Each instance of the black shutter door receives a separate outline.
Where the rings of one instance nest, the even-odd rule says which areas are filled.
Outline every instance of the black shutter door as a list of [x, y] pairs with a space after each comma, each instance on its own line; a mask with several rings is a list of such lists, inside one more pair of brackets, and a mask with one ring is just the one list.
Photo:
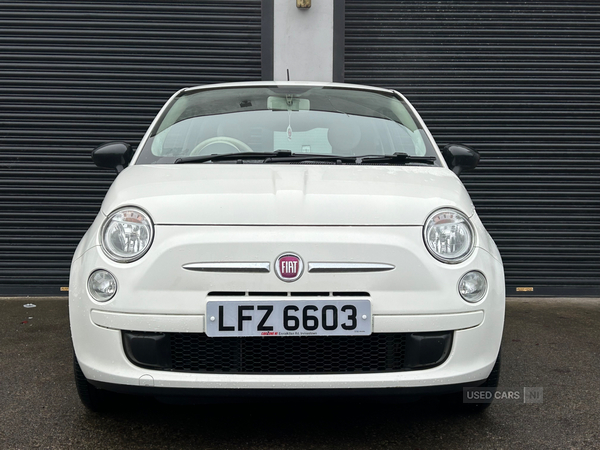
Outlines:
[[600, 3], [585, 1], [367, 1], [346, 0], [345, 81], [394, 88], [405, 94], [423, 115], [440, 147], [450, 142], [467, 144], [480, 151], [483, 159], [479, 168], [461, 176], [485, 225], [498, 244], [505, 263], [508, 294], [593, 295], [600, 294], [600, 56]]
[[107, 1], [47, 1], [4, 1], [0, 3], [0, 295], [25, 294], [59, 294], [68, 284], [70, 259], [79, 240], [97, 213], [104, 194], [114, 178], [114, 173], [94, 168], [89, 154], [98, 144], [113, 140], [124, 140], [136, 146], [158, 110], [171, 94], [182, 87], [219, 82], [257, 80], [261, 79], [261, 1], [151, 1], [137, 2]]

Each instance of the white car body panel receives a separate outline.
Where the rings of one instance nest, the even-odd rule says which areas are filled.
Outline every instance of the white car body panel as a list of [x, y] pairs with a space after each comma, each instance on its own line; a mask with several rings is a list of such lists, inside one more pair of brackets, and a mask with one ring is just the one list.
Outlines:
[[[79, 362], [86, 376], [94, 380], [120, 384], [139, 385], [139, 377], [152, 375], [156, 387], [261, 388], [402, 387], [464, 383], [485, 378], [495, 362], [502, 334], [504, 310], [504, 289], [502, 268], [494, 249], [477, 248], [471, 258], [461, 264], [449, 265], [434, 260], [422, 244], [422, 226], [384, 227], [179, 226], [157, 226], [154, 246], [141, 260], [125, 265], [116, 263], [107, 258], [97, 244], [72, 264], [70, 296], [72, 331]], [[202, 332], [204, 328], [204, 308], [209, 291], [291, 290], [296, 291], [369, 291], [373, 312], [373, 332], [399, 332], [456, 330], [452, 352], [443, 365], [429, 370], [380, 374], [296, 375], [238, 375], [190, 374], [150, 371], [134, 366], [122, 352], [108, 349], [121, 346], [120, 330], [176, 332]], [[387, 262], [397, 266], [393, 271], [371, 274], [305, 274], [291, 286], [280, 281], [274, 274], [210, 273], [187, 271], [181, 267], [190, 262], [223, 260], [225, 255], [230, 261], [274, 260], [277, 255], [291, 248], [307, 261], [329, 261], [332, 254], [345, 261]], [[122, 282], [114, 299], [104, 305], [90, 299], [85, 287], [86, 276], [100, 266], [110, 271]], [[457, 285], [459, 278], [470, 270], [479, 270], [495, 281], [482, 302], [468, 305], [458, 294]], [[339, 376], [343, 383], [335, 384]]]
[[456, 208], [471, 216], [475, 210], [471, 200], [459, 179], [450, 171], [441, 167], [296, 165], [231, 165], [206, 164], [202, 165], [140, 165], [127, 168], [115, 181], [103, 202], [102, 211], [105, 215], [123, 206], [136, 206], [149, 211], [156, 225], [361, 225], [421, 225], [433, 211], [443, 206]]
[[[71, 269], [69, 292], [70, 319], [75, 353], [84, 375], [89, 381], [129, 386], [210, 389], [323, 389], [443, 386], [484, 380], [490, 373], [498, 355], [503, 331], [505, 300], [504, 275], [499, 251], [480, 221], [466, 189], [440, 156], [443, 167], [379, 165], [198, 164], [180, 165], [134, 165], [140, 153], [116, 179], [105, 198], [100, 213], [76, 249]], [[441, 365], [429, 369], [400, 372], [336, 374], [240, 374], [186, 373], [146, 369], [135, 365], [124, 354], [121, 331], [201, 333], [205, 330], [205, 305], [212, 292], [365, 292], [371, 302], [373, 333], [454, 331], [451, 353]], [[138, 260], [123, 264], [109, 259], [100, 247], [100, 229], [109, 213], [124, 206], [139, 207], [148, 213], [154, 224], [154, 240], [148, 252]], [[423, 241], [423, 225], [432, 212], [445, 207], [457, 209], [467, 215], [475, 231], [474, 251], [464, 262], [445, 265], [430, 254]], [[277, 257], [287, 251], [300, 255], [304, 263], [356, 263], [393, 265], [393, 270], [371, 273], [305, 273], [296, 281], [287, 284], [275, 276], [273, 265]], [[97, 269], [107, 270], [117, 278], [118, 290], [114, 298], [104, 304], [93, 300], [87, 289], [88, 276]], [[484, 273], [490, 285], [484, 298], [475, 304], [464, 301], [458, 291], [459, 278], [473, 269]], [[185, 264], [214, 263], [269, 263], [271, 268], [267, 273], [220, 273], [185, 270]], [[256, 297], [252, 300], [289, 301], [289, 297]], [[236, 86], [287, 85], [286, 83], [240, 83]], [[230, 85], [213, 85], [192, 90], [215, 89]], [[287, 83], [291, 85], [324, 85], [320, 83]], [[329, 84], [346, 88], [353, 86]]]

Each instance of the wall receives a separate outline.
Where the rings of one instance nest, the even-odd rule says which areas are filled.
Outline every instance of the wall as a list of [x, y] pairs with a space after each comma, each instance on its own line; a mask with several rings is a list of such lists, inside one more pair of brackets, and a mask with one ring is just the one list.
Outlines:
[[333, 0], [313, 0], [311, 8], [307, 9], [300, 9], [296, 7], [296, 2], [292, 0], [274, 0], [274, 80], [287, 80], [287, 69], [290, 69], [290, 81], [332, 81], [333, 67]]

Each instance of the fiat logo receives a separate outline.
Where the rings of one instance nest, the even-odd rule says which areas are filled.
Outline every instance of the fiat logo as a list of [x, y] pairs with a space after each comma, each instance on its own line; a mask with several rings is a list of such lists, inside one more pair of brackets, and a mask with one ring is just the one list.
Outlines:
[[278, 257], [275, 263], [275, 270], [277, 275], [282, 281], [289, 282], [296, 281], [302, 275], [303, 269], [303, 264], [302, 260], [297, 254], [287, 253]]

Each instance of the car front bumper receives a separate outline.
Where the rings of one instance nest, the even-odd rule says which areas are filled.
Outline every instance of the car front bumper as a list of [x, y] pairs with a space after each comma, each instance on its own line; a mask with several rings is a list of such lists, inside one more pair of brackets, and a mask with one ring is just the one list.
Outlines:
[[[75, 353], [85, 376], [91, 383], [108, 388], [125, 387], [215, 390], [308, 390], [406, 388], [428, 388], [474, 384], [488, 378], [499, 352], [504, 320], [504, 280], [501, 262], [485, 249], [478, 247], [467, 261], [453, 265], [443, 264], [433, 258], [422, 245], [422, 227], [199, 227], [157, 226], [153, 247], [141, 260], [126, 264], [118, 264], [108, 259], [97, 244], [85, 252], [72, 263], [70, 290], [70, 320]], [[210, 294], [215, 292], [252, 292], [254, 300], [278, 300], [270, 295], [261, 298], [260, 293], [360, 292], [368, 295], [372, 306], [372, 333], [419, 333], [441, 331], [453, 331], [452, 345], [449, 355], [442, 364], [428, 369], [396, 372], [292, 374], [249, 373], [194, 373], [147, 369], [133, 364], [124, 352], [122, 331], [189, 333], [203, 333], [205, 325], [205, 306]], [[186, 271], [182, 265], [205, 261], [274, 261], [277, 256], [288, 251], [301, 255], [305, 262], [354, 261], [393, 264], [394, 270], [378, 273], [306, 273], [295, 283], [284, 283], [272, 273], [209, 273]], [[87, 277], [96, 269], [107, 269], [118, 279], [118, 293], [107, 303], [95, 302], [86, 290]], [[457, 285], [460, 278], [471, 269], [481, 271], [487, 278], [490, 287], [484, 299], [476, 304], [468, 304], [458, 295]], [[248, 339], [287, 339], [278, 337], [253, 337]]]

